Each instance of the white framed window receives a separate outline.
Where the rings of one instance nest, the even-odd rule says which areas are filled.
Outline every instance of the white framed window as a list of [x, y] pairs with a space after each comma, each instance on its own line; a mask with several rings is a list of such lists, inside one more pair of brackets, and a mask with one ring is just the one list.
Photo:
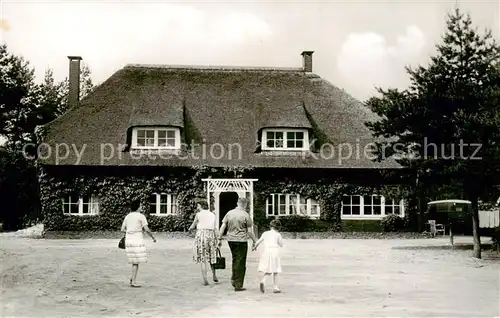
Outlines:
[[377, 220], [391, 214], [395, 214], [404, 217], [404, 200], [397, 201], [392, 199], [387, 199], [383, 196], [377, 195], [343, 195], [342, 206], [341, 219], [372, 219]]
[[177, 198], [175, 195], [163, 193], [153, 193], [150, 198], [149, 205], [149, 214], [152, 215], [162, 216], [176, 214], [178, 213], [178, 203]]
[[385, 199], [385, 215], [394, 214], [402, 216], [403, 216], [403, 212], [404, 206], [403, 202], [397, 202], [396, 200], [390, 199]]
[[262, 132], [262, 150], [297, 151], [304, 151], [309, 150], [309, 135], [307, 129], [264, 129]]
[[271, 194], [266, 200], [266, 216], [278, 216], [297, 215], [303, 215], [308, 216], [312, 218], [319, 218], [320, 214], [320, 205], [316, 200], [304, 197], [297, 194]]
[[171, 127], [168, 128], [164, 127], [134, 127], [132, 131], [132, 142], [131, 149], [180, 149], [180, 132], [179, 128], [175, 128]]
[[62, 203], [63, 213], [66, 215], [97, 215], [99, 212], [99, 201], [96, 196], [84, 197], [70, 196], [66, 198], [63, 198]]

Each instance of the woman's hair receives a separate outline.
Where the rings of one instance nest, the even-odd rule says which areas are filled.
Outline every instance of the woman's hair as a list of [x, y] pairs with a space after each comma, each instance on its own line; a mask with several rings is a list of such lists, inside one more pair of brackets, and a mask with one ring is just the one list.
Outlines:
[[207, 201], [204, 199], [200, 199], [196, 201], [196, 204], [201, 206], [201, 208], [207, 210], [205, 209], [209, 209], [209, 207]]
[[140, 208], [141, 202], [140, 204], [140, 200], [134, 200], [130, 203], [130, 207], [131, 211], [136, 211]]
[[275, 219], [276, 220], [272, 220], [270, 223], [270, 227], [275, 229], [279, 229], [281, 226], [281, 225], [280, 221]]

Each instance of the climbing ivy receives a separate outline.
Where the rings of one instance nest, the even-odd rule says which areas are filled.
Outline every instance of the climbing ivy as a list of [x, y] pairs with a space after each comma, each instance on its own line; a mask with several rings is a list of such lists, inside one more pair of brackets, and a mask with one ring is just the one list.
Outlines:
[[[128, 204], [133, 200], [139, 199], [144, 206], [149, 206], [149, 196], [157, 191], [176, 195], [178, 200], [178, 211], [177, 215], [161, 216], [147, 216], [149, 227], [154, 231], [182, 231], [188, 228], [196, 211], [195, 198], [205, 198], [204, 186], [201, 180], [209, 176], [219, 178], [228, 178], [239, 177], [243, 172], [251, 169], [251, 167], [227, 167], [223, 169], [218, 169], [206, 166], [195, 166], [191, 168], [161, 176], [150, 177], [146, 176], [107, 176], [103, 174], [99, 176], [80, 175], [80, 176], [58, 174], [50, 173], [46, 167], [38, 166], [41, 203], [44, 218], [44, 225], [47, 230], [67, 231], [86, 230], [104, 230], [119, 229], [124, 216], [128, 213]], [[99, 196], [99, 215], [77, 216], [63, 214], [62, 199], [71, 195], [82, 197], [93, 195]]]
[[[346, 183], [332, 182], [326, 179], [311, 183], [303, 183], [291, 180], [287, 180], [275, 182], [269, 181], [260, 181], [254, 185], [256, 205], [255, 205], [258, 210], [254, 211], [254, 219], [256, 224], [267, 229], [270, 219], [266, 218], [265, 205], [266, 198], [271, 194], [275, 193], [286, 194], [298, 194], [302, 197], [316, 199], [320, 206], [320, 217], [318, 221], [298, 216], [279, 217], [286, 232], [291, 228], [297, 228], [296, 223], [300, 223], [304, 227], [310, 231], [326, 231], [324, 230], [338, 231], [342, 230], [341, 212], [342, 204], [342, 197], [345, 195], [370, 195], [374, 194], [389, 195], [393, 197], [396, 193], [390, 193], [386, 187], [362, 186]], [[403, 195], [398, 193], [397, 196]]]
[[[152, 231], [185, 231], [189, 226], [196, 210], [195, 204], [196, 198], [207, 198], [203, 178], [234, 178], [258, 176], [252, 166], [236, 166], [221, 168], [202, 166], [192, 166], [194, 167], [175, 170], [161, 176], [114, 176], [83, 174], [76, 176], [50, 173], [45, 167], [39, 167], [40, 196], [46, 230], [66, 231], [97, 230], [119, 230], [124, 216], [128, 213], [127, 205], [131, 200], [138, 199], [147, 207], [150, 195], [155, 192], [169, 193], [178, 196], [178, 214], [160, 217], [147, 215], [148, 222]], [[364, 195], [379, 194], [396, 199], [408, 197], [411, 193], [403, 187], [387, 187], [361, 186], [347, 183], [333, 182], [329, 180], [319, 180], [312, 183], [301, 182], [289, 177], [279, 180], [262, 180], [254, 184], [254, 222], [259, 227], [259, 231], [267, 229], [270, 219], [266, 217], [266, 198], [272, 193], [295, 194], [318, 200], [321, 212], [319, 221], [300, 216], [288, 216], [280, 219], [285, 231], [338, 231], [342, 230], [341, 216], [342, 195]], [[62, 199], [71, 195], [82, 197], [96, 194], [99, 198], [99, 215], [79, 216], [63, 215]]]

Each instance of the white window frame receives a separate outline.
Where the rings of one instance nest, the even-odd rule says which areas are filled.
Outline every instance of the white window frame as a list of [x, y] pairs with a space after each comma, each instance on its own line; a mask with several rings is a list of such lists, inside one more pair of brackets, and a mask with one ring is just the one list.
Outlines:
[[[62, 199], [62, 205], [63, 215], [67, 215], [86, 216], [99, 215], [99, 198], [96, 196], [90, 196], [86, 203], [83, 197], [79, 197], [76, 202], [72, 202], [72, 197], [71, 196]], [[78, 211], [75, 213], [65, 213], [65, 206], [69, 205], [70, 207], [75, 204], [78, 204]], [[83, 209], [84, 205], [88, 205], [88, 213], [83, 213]], [[71, 207], [70, 210], [71, 212]]]
[[[386, 199], [384, 196], [376, 195], [370, 195], [373, 197], [381, 197], [381, 214], [368, 214], [364, 214], [365, 203], [364, 202], [364, 195], [345, 195], [342, 197], [351, 197], [351, 203], [352, 201], [352, 197], [356, 196], [360, 197], [360, 204], [353, 204], [345, 205], [342, 199], [341, 212], [341, 219], [350, 220], [379, 220], [385, 217], [395, 213], [386, 213], [386, 206], [392, 206], [394, 212], [394, 207], [399, 207], [400, 214], [395, 214], [401, 217], [405, 217], [404, 201], [402, 198], [399, 203], [393, 204], [386, 204]], [[350, 207], [355, 206], [360, 206], [360, 215], [344, 214], [344, 206]], [[373, 206], [373, 204], [367, 206]]]
[[[146, 150], [150, 149], [167, 150], [171, 149], [176, 150], [181, 148], [180, 129], [175, 127], [158, 127], [150, 126], [148, 127], [144, 126], [142, 127], [134, 127], [132, 130], [132, 141], [131, 148], [139, 150]], [[154, 146], [140, 146], [137, 144], [138, 132], [138, 131], [142, 130], [149, 131], [154, 131]], [[175, 146], [168, 146], [158, 147], [158, 135], [160, 131], [166, 132], [167, 133], [173, 131], [175, 134]]]
[[[315, 219], [319, 218], [321, 214], [321, 209], [318, 201], [310, 198], [306, 198], [306, 203], [301, 203], [301, 196], [297, 194], [293, 194], [271, 193], [270, 197], [266, 198], [266, 217], [278, 217], [294, 215], [304, 215], [310, 218]], [[290, 208], [293, 204], [291, 202], [291, 197], [296, 197], [295, 210], [300, 212], [300, 206], [305, 204], [306, 208], [306, 214], [298, 214], [292, 213]], [[285, 214], [279, 214], [281, 210], [278, 205], [284, 205], [285, 207]], [[272, 210], [278, 209], [278, 214], [269, 213], [269, 208], [272, 207]], [[311, 214], [313, 206], [317, 208], [317, 214]], [[285, 204], [280, 204], [280, 198], [285, 196]]]
[[[271, 129], [263, 129], [261, 139], [262, 141], [261, 146], [262, 150], [285, 151], [305, 151], [309, 150], [309, 131], [306, 129]], [[287, 133], [291, 133], [289, 132], [297, 133], [299, 132], [304, 134], [303, 143], [303, 147], [299, 148], [293, 147], [288, 148], [287, 144]], [[272, 132], [274, 133], [279, 132], [283, 133], [283, 147], [267, 147], [267, 132]]]
[[[174, 215], [178, 214], [179, 205], [178, 204], [178, 199], [176, 195], [165, 193], [161, 192], [163, 193], [154, 193], [151, 195], [156, 197], [155, 202], [156, 203], [149, 203], [149, 214], [152, 215], [161, 217], [163, 216]], [[167, 206], [167, 213], [161, 213], [161, 206]], [[162, 203], [161, 199], [162, 197], [163, 196], [167, 196], [167, 203]], [[151, 210], [151, 206], [155, 206], [154, 212], [152, 214]], [[176, 213], [172, 212], [174, 205], [176, 208]]]
[[[396, 200], [392, 199], [388, 199], [390, 200], [394, 203], [391, 204], [387, 203], [386, 198], [382, 197], [382, 201], [384, 205], [384, 209], [383, 210], [385, 214], [385, 216], [392, 214], [395, 214], [394, 212], [395, 207], [400, 208], [398, 209], [402, 212], [400, 214], [396, 214], [402, 217], [404, 217], [404, 201], [402, 200], [399, 201], [399, 203], [396, 203]], [[387, 213], [385, 209], [385, 207], [389, 207], [387, 206], [392, 207], [393, 211], [392, 213]]]

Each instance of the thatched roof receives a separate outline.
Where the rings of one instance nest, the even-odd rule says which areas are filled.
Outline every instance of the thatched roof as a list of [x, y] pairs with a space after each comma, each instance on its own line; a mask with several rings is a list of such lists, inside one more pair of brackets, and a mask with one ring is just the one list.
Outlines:
[[[54, 145], [64, 143], [79, 150], [86, 145], [79, 165], [143, 165], [186, 166], [207, 164], [212, 166], [249, 165], [256, 167], [364, 168], [395, 168], [400, 167], [391, 159], [376, 164], [363, 155], [363, 145], [374, 141], [370, 132], [364, 125], [364, 121], [377, 119], [376, 115], [361, 103], [318, 76], [298, 69], [193, 68], [139, 65], [129, 65], [118, 71], [80, 102], [79, 106], [47, 125], [45, 142]], [[197, 147], [181, 157], [174, 156], [159, 158], [152, 155], [145, 155], [139, 159], [127, 150], [118, 149], [118, 145], [129, 143], [131, 127], [142, 125], [169, 125], [181, 128], [182, 141], [188, 143], [205, 141], [207, 153], [214, 143], [225, 145], [226, 155], [221, 159], [200, 157], [202, 149]], [[267, 127], [298, 127], [311, 129], [315, 137], [336, 146], [342, 143], [351, 143], [354, 152], [352, 157], [339, 162], [337, 152], [332, 159], [304, 157], [287, 153], [268, 153], [259, 151], [257, 144], [260, 130]], [[115, 148], [115, 157], [101, 161], [101, 144], [112, 144]], [[67, 159], [59, 159], [57, 164], [72, 165], [78, 162], [73, 148]], [[235, 143], [241, 144], [241, 159], [235, 158], [237, 148], [233, 147], [232, 160], [228, 154], [228, 146]], [[52, 156], [46, 160], [41, 160], [41, 164], [56, 164], [53, 147]], [[356, 157], [356, 143], [360, 148], [360, 156]]]

